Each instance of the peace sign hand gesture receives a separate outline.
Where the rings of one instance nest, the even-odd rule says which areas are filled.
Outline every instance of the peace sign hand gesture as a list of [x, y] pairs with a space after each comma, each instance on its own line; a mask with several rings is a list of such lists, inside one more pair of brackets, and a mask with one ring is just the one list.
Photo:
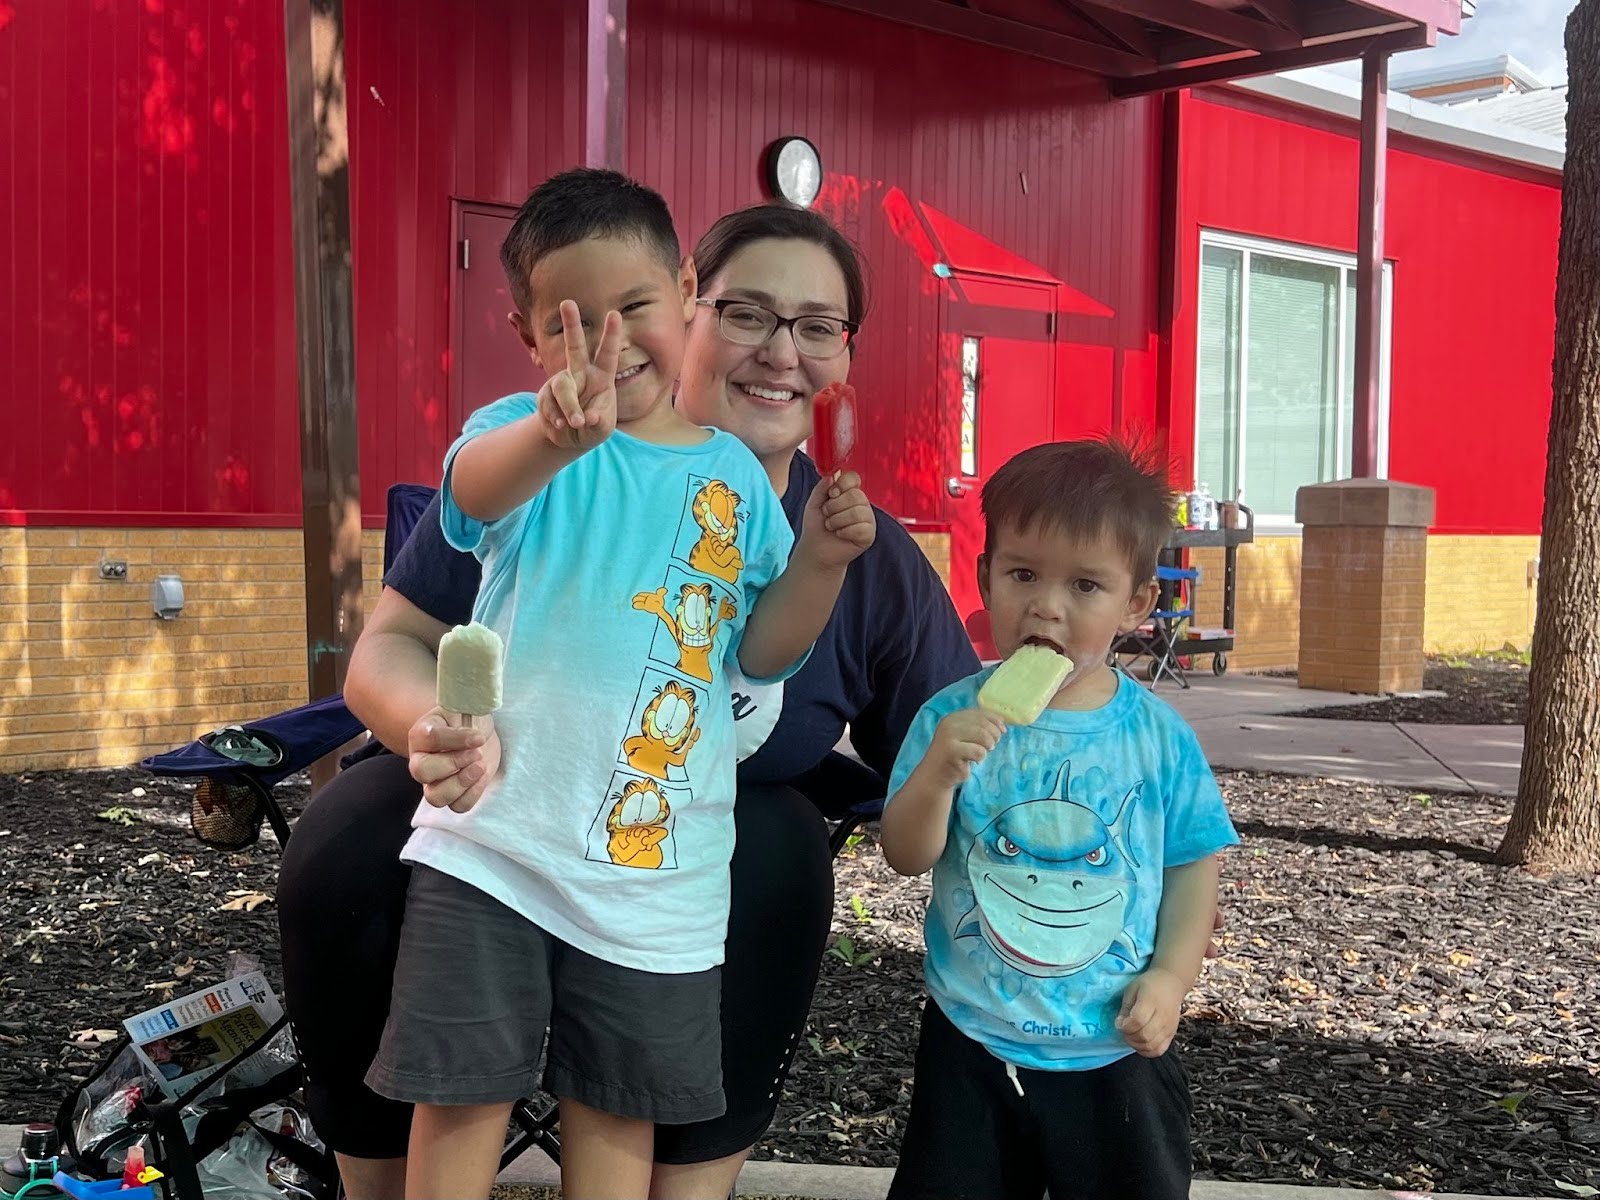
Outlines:
[[574, 301], [566, 300], [560, 304], [566, 361], [565, 368], [552, 374], [538, 394], [538, 411], [552, 445], [582, 454], [605, 441], [615, 429], [617, 408], [615, 383], [621, 340], [621, 316], [614, 309], [606, 314], [597, 351], [592, 362], [579, 310]]

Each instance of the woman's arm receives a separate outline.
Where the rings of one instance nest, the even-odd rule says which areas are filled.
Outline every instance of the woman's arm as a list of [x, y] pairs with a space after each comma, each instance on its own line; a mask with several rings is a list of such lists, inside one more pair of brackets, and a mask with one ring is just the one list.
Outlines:
[[450, 626], [420, 609], [398, 591], [385, 587], [355, 646], [344, 687], [345, 700], [353, 713], [394, 753], [407, 755], [410, 728], [436, 705], [437, 645]]
[[802, 533], [782, 574], [764, 591], [748, 617], [738, 651], [739, 669], [751, 680], [768, 680], [794, 665], [806, 654], [831, 617], [850, 563], [872, 545], [877, 531], [872, 509], [860, 487], [860, 477], [853, 472], [842, 472], [836, 477], [821, 478], [809, 498], [802, 522]]
[[862, 619], [871, 693], [849, 719], [850, 740], [862, 761], [887, 780], [915, 715], [928, 699], [953, 683], [976, 673], [982, 666], [942, 581], [921, 549], [899, 522], [878, 511], [878, 538], [873, 548], [850, 569], [869, 573]]

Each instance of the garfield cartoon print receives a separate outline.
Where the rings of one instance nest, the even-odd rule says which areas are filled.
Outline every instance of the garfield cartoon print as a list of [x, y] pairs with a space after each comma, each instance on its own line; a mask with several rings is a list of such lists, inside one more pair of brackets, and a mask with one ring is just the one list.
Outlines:
[[705, 682], [712, 681], [712, 657], [718, 626], [737, 616], [737, 604], [729, 597], [715, 597], [710, 583], [682, 583], [672, 607], [667, 606], [668, 587], [636, 594], [631, 601], [634, 609], [655, 615], [663, 623], [677, 650], [676, 669]]
[[701, 739], [704, 705], [727, 692], [717, 690], [718, 669], [730, 639], [718, 635], [740, 616], [739, 578], [746, 565], [737, 540], [748, 513], [738, 493], [721, 479], [689, 476], [668, 560], [662, 564], [663, 585], [631, 595], [631, 608], [654, 625], [638, 691], [628, 724], [618, 737], [618, 767], [590, 828], [587, 858], [634, 869], [675, 869], [677, 861], [676, 815], [694, 802], [692, 756]]
[[671, 679], [655, 689], [641, 716], [640, 733], [624, 742], [623, 750], [626, 761], [633, 768], [662, 780], [669, 780], [669, 767], [683, 769], [689, 752], [700, 736], [697, 695], [693, 688]]
[[742, 515], [742, 499], [724, 481], [713, 479], [705, 483], [694, 495], [691, 510], [699, 535], [689, 553], [688, 562], [695, 570], [718, 578], [730, 584], [736, 583], [744, 564], [741, 552], [737, 544]]
[[655, 779], [619, 771], [614, 774], [605, 805], [595, 819], [588, 838], [588, 859], [627, 868], [647, 870], [676, 869], [677, 854], [673, 836], [675, 821], [674, 807], [687, 801], [689, 794], [686, 790], [668, 786]]

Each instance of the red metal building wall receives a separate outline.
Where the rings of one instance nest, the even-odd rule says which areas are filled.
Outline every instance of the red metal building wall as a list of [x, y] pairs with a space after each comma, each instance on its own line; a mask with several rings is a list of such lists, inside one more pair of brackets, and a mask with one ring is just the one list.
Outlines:
[[0, 4], [0, 277], [0, 523], [299, 525], [300, 473], [288, 209], [282, 6], [269, 0], [51, 0]]
[[[1063, 320], [1057, 394], [1038, 401], [1058, 406], [1057, 434], [1109, 427], [1114, 396], [1128, 420], [1154, 422], [1155, 178], [1158, 128], [1148, 102], [1113, 104], [1065, 69], [804, 2], [765, 5], [748, 0], [633, 0], [628, 9], [627, 170], [667, 196], [686, 248], [723, 212], [763, 200], [762, 151], [778, 135], [804, 133], [820, 147], [829, 179], [819, 205], [861, 245], [871, 270], [873, 309], [853, 376], [871, 402], [862, 455], [875, 497], [897, 514], [938, 521], [956, 432], [935, 397], [939, 285], [892, 227], [889, 194], [933, 207], [1057, 275], [1114, 315]], [[583, 30], [579, 6], [484, 0], [465, 8], [438, 0], [349, 0], [349, 42], [363, 506], [370, 518], [381, 513], [383, 489], [396, 479], [436, 480], [457, 412], [469, 411], [487, 398], [451, 397], [449, 294], [451, 274], [450, 198], [515, 204], [541, 177], [582, 160]]]
[[[1386, 257], [1394, 262], [1389, 476], [1437, 489], [1437, 532], [1527, 534], [1540, 530], [1553, 346], [1553, 310], [1560, 210], [1560, 178], [1395, 135], [1389, 157]], [[1233, 91], [1185, 97], [1181, 121], [1180, 247], [1170, 427], [1183, 481], [1191, 477], [1194, 440], [1196, 306], [1200, 230], [1212, 229], [1354, 253], [1357, 223], [1357, 134], [1353, 125]]]
[[[0, 189], [0, 220], [17, 233], [9, 272], [0, 271], [0, 360], [8, 363], [8, 436], [0, 440], [0, 509], [28, 522], [298, 525], [300, 500], [281, 2], [276, 0], [67, 0], [0, 7], [0, 158], [19, 185]], [[779, 134], [804, 133], [820, 147], [829, 176], [820, 204], [865, 250], [874, 300], [854, 375], [868, 401], [863, 460], [875, 497], [897, 514], [938, 522], [957, 445], [950, 390], [937, 379], [941, 290], [907, 225], [937, 221], [961, 234], [964, 267], [1026, 263], [1064, 283], [1053, 396], [1055, 436], [1154, 422], [1159, 126], [1152, 101], [1110, 103], [1090, 81], [1058, 67], [799, 0], [633, 0], [629, 7], [628, 169], [668, 195], [687, 245], [721, 212], [763, 199], [761, 152]], [[483, 399], [451, 396], [452, 201], [518, 202], [538, 179], [582, 159], [582, 8], [559, 0], [345, 0], [363, 510], [376, 520], [391, 481], [435, 480], [458, 413]]]
[[534, 184], [557, 170], [581, 163], [583, 152], [583, 6], [554, 0], [346, 0], [346, 44], [350, 121], [360, 455], [363, 509], [368, 518], [382, 518], [386, 488], [395, 481], [438, 481], [445, 449], [459, 430], [451, 418], [450, 291], [453, 268], [452, 199], [519, 204]]
[[900, 215], [926, 205], [993, 243], [994, 269], [1005, 271], [1006, 252], [1036, 264], [1082, 295], [1081, 310], [1109, 311], [1110, 315], [1061, 317], [1056, 395], [1037, 398], [1056, 407], [1055, 437], [1106, 430], [1116, 417], [1149, 428], [1154, 422], [1159, 124], [1153, 101], [1108, 102], [1086, 79], [1051, 64], [811, 3], [769, 3], [762, 0], [632, 0], [629, 6], [628, 149], [630, 171], [667, 195], [688, 244], [723, 212], [762, 200], [761, 151], [779, 135], [802, 134], [818, 146], [828, 178], [819, 204], [862, 248], [871, 272], [872, 309], [851, 375], [865, 401], [862, 465], [875, 501], [898, 515], [937, 522], [945, 513], [942, 481], [956, 469], [956, 423], [937, 379], [940, 283], [896, 230]]

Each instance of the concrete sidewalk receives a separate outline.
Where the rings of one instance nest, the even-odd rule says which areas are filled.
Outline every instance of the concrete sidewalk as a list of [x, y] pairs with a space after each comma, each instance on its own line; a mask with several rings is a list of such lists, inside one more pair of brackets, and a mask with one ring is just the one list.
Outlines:
[[1288, 717], [1291, 712], [1361, 703], [1375, 698], [1300, 689], [1293, 679], [1243, 675], [1218, 677], [1191, 674], [1192, 687], [1186, 691], [1164, 679], [1155, 693], [1175, 707], [1195, 729], [1213, 766], [1343, 779], [1427, 791], [1459, 791], [1515, 795], [1524, 738], [1521, 727], [1399, 724], [1380, 722]]
[[[846, 1167], [772, 1162], [749, 1162], [741, 1173], [735, 1193], [740, 1196], [793, 1198], [797, 1200], [885, 1200], [894, 1171], [890, 1168]], [[1202, 1181], [1194, 1182], [1191, 1192], [1192, 1200], [1343, 1200], [1358, 1197], [1374, 1200], [1420, 1200], [1422, 1193], [1378, 1191]], [[531, 1153], [512, 1165], [500, 1178], [500, 1184], [538, 1185], [554, 1189], [560, 1181], [557, 1169], [543, 1154]], [[1427, 1193], [1430, 1200], [1489, 1200], [1485, 1197], [1461, 1194]]]
[[[885, 1200], [893, 1173], [891, 1168], [842, 1167], [774, 1162], [749, 1162], [741, 1174], [736, 1192], [743, 1196], [779, 1197], [791, 1200]], [[1424, 1200], [1421, 1193], [1376, 1191], [1197, 1181], [1191, 1193], [1192, 1200], [1336, 1200], [1353, 1197], [1367, 1197], [1373, 1200]], [[524, 1155], [500, 1176], [501, 1191], [511, 1193], [518, 1200], [531, 1200], [559, 1187], [559, 1173], [555, 1164], [537, 1149]], [[20, 1142], [22, 1125], [0, 1125], [0, 1154], [9, 1155]], [[1490, 1198], [1457, 1194], [1428, 1193], [1429, 1200], [1486, 1200]]]

